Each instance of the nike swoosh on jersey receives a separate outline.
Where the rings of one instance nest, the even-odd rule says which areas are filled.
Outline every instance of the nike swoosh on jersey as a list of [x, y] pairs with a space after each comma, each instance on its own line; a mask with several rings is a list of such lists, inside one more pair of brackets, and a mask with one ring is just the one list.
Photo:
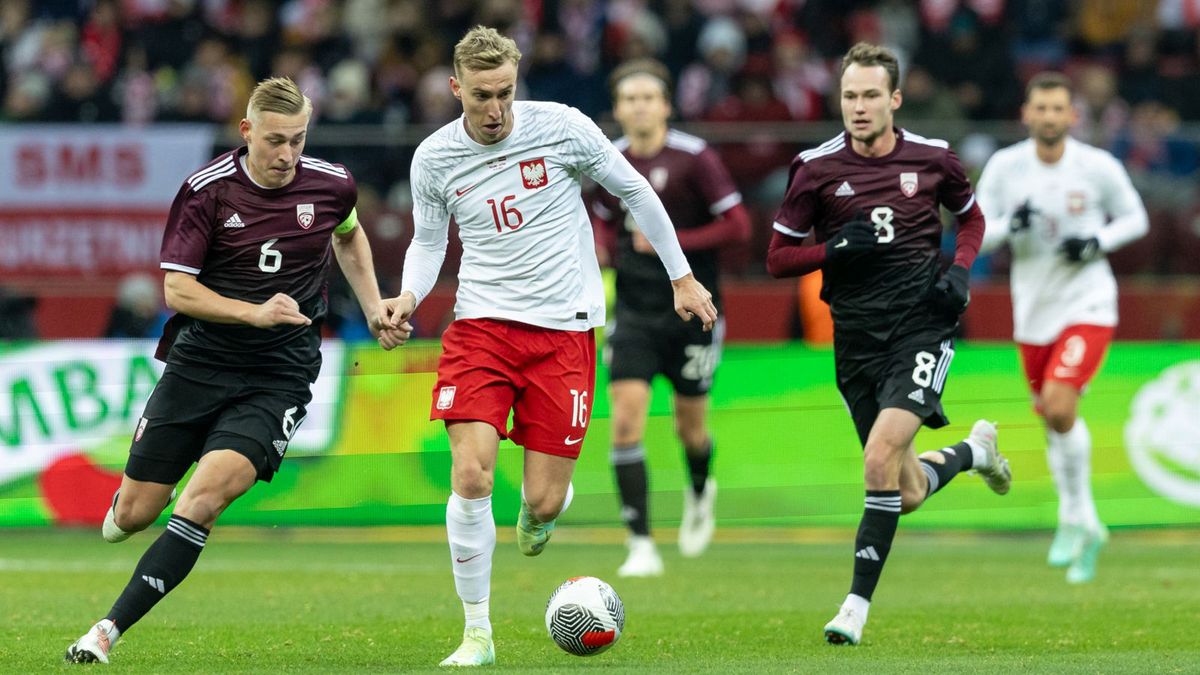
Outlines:
[[839, 242], [840, 243], [835, 244], [834, 248], [840, 248], [844, 247], [848, 244], [848, 240], [844, 238]]
[[478, 184], [474, 184], [462, 190], [456, 189], [455, 191], [457, 196], [462, 196], [468, 192], [474, 189]]

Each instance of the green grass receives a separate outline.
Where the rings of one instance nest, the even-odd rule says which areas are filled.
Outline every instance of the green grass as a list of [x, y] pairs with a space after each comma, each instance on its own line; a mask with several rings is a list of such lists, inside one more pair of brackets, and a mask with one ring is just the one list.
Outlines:
[[[685, 559], [663, 544], [668, 575], [656, 580], [624, 580], [614, 574], [624, 555], [617, 530], [564, 530], [541, 558], [523, 559], [504, 527], [495, 559], [491, 607], [500, 669], [511, 672], [598, 669], [614, 672], [995, 673], [1197, 672], [1200, 667], [1200, 564], [1200, 545], [1193, 531], [1117, 531], [1103, 556], [1099, 581], [1082, 587], [1067, 586], [1062, 572], [1043, 565], [1048, 535], [913, 533], [902, 526], [860, 647], [831, 647], [822, 642], [821, 627], [835, 612], [850, 579], [850, 530], [726, 529], [704, 558]], [[401, 530], [216, 530], [194, 573], [125, 637], [112, 653], [112, 667], [123, 672], [387, 672], [429, 670], [456, 646], [461, 632], [461, 613], [438, 528]], [[60, 660], [64, 649], [106, 611], [158, 529], [120, 545], [105, 545], [94, 532], [0, 531], [0, 672], [74, 671]], [[585, 660], [560, 652], [545, 634], [542, 615], [546, 598], [563, 578], [581, 574], [597, 575], [613, 584], [627, 605], [626, 633], [611, 652]]]

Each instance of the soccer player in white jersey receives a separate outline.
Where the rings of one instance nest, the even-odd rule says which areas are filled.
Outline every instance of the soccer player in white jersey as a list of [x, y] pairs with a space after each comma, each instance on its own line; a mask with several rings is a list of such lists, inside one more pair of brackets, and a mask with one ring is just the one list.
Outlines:
[[1068, 568], [1067, 580], [1074, 584], [1094, 579], [1097, 556], [1108, 535], [1098, 516], [1090, 487], [1091, 437], [1077, 410], [1081, 393], [1099, 368], [1117, 323], [1117, 287], [1105, 255], [1143, 236], [1148, 230], [1148, 215], [1123, 166], [1109, 153], [1071, 138], [1067, 133], [1078, 118], [1071, 101], [1071, 82], [1063, 75], [1047, 71], [1031, 78], [1021, 114], [1031, 138], [996, 152], [983, 169], [976, 194], [988, 222], [983, 249], [995, 248], [1007, 240], [1012, 251], [1011, 285], [1014, 313], [1014, 331], [1037, 412], [1045, 422], [1048, 441], [1047, 457], [1059, 496], [1058, 527], [1047, 558], [1050, 565]]
[[593, 328], [604, 324], [605, 305], [589, 217], [582, 199], [580, 180], [586, 175], [625, 201], [642, 231], [660, 257], [673, 285], [676, 311], [683, 319], [696, 318], [709, 330], [718, 317], [709, 293], [692, 275], [666, 211], [650, 185], [615, 148], [595, 124], [576, 109], [554, 103], [514, 101], [519, 52], [514, 42], [491, 28], [477, 26], [455, 46], [451, 91], [463, 104], [464, 116], [433, 133], [416, 149], [411, 170], [416, 235], [406, 255], [400, 296], [384, 301], [392, 324], [399, 331], [432, 287], [444, 258], [449, 218], [455, 218], [463, 246], [454, 321], [445, 332], [430, 418], [445, 421], [452, 452], [451, 493], [447, 508], [447, 528], [454, 580], [467, 617], [462, 644], [441, 666], [484, 666], [495, 662], [488, 602], [496, 535], [491, 503], [494, 468], [500, 439], [509, 438], [524, 448], [523, 491], [516, 533], [519, 549], [527, 556], [539, 555], [550, 538], [557, 517], [571, 501], [571, 477], [588, 424], [596, 361]]

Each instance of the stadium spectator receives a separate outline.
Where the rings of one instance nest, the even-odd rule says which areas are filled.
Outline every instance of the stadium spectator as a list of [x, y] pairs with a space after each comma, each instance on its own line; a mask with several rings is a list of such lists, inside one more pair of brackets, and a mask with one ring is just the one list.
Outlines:
[[122, 279], [117, 292], [117, 301], [110, 315], [103, 337], [114, 338], [147, 338], [161, 335], [167, 318], [162, 302], [161, 292], [156, 280], [148, 274], [133, 274]]
[[730, 17], [714, 17], [707, 22], [699, 35], [697, 47], [702, 60], [688, 65], [679, 77], [677, 99], [679, 114], [685, 119], [700, 119], [716, 104], [732, 92], [733, 80], [745, 61], [746, 55], [746, 38], [740, 25]]
[[673, 279], [675, 309], [681, 317], [694, 315], [710, 330], [717, 318], [709, 292], [692, 276], [666, 212], [648, 182], [621, 156], [594, 123], [576, 110], [554, 103], [514, 101], [520, 53], [514, 41], [480, 25], [470, 30], [455, 47], [451, 91], [462, 103], [463, 115], [422, 141], [413, 159], [411, 173], [416, 233], [406, 255], [401, 295], [385, 301], [392, 323], [407, 321], [434, 285], [445, 254], [450, 218], [456, 221], [464, 249], [454, 321], [445, 332], [430, 418], [444, 420], [452, 453], [451, 494], [447, 506], [447, 528], [455, 585], [466, 614], [462, 644], [440, 665], [473, 666], [495, 663], [489, 607], [492, 560], [496, 537], [491, 501], [494, 469], [500, 440], [508, 437], [524, 448], [522, 500], [517, 527], [518, 548], [527, 556], [540, 555], [549, 540], [558, 516], [571, 502], [571, 479], [587, 428], [595, 370], [594, 327], [604, 324], [604, 300], [589, 222], [580, 194], [580, 177], [584, 174], [623, 199]]
[[0, 340], [32, 340], [38, 337], [33, 315], [37, 304], [37, 299], [31, 296], [0, 287]]
[[1116, 79], [1111, 69], [1101, 65], [1087, 65], [1080, 70], [1076, 79], [1078, 94], [1074, 99], [1074, 104], [1078, 111], [1079, 120], [1071, 133], [1084, 142], [1102, 148], [1112, 148], [1112, 144], [1128, 122], [1130, 113], [1128, 103], [1118, 96]]

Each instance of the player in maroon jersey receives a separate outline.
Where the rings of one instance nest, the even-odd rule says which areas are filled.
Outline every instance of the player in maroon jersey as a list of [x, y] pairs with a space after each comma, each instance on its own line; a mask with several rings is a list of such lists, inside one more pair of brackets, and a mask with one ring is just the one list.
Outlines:
[[[948, 424], [940, 400], [953, 353], [952, 336], [969, 299], [968, 272], [981, 243], [985, 222], [959, 161], [945, 141], [927, 139], [893, 125], [893, 113], [901, 105], [898, 62], [889, 50], [860, 42], [842, 60], [841, 103], [845, 132], [794, 159], [786, 198], [777, 215], [767, 265], [773, 277], [799, 276], [820, 269], [824, 276], [823, 298], [830, 303], [834, 322], [837, 382], [864, 448], [865, 509], [856, 538], [853, 582], [839, 613], [825, 628], [825, 638], [832, 644], [859, 643], [873, 592], [889, 552], [900, 514], [911, 512], [963, 470], [975, 469], [995, 493], [1006, 494], [1012, 479], [1007, 462], [997, 449], [995, 425], [980, 419], [962, 443], [916, 456], [913, 439], [922, 425], [938, 428]], [[942, 227], [939, 206], [944, 206], [959, 218], [954, 264], [943, 274], [939, 254]]]
[[[657, 374], [665, 375], [674, 389], [675, 428], [685, 452], [689, 475], [679, 536], [680, 551], [687, 556], [698, 556], [707, 546], [713, 533], [716, 481], [710, 476], [713, 442], [707, 426], [708, 395], [722, 346], [723, 320], [709, 333], [694, 323], [679, 322], [664, 267], [620, 200], [606, 191], [597, 191], [591, 210], [615, 243], [616, 293], [615, 317], [608, 325], [606, 356], [610, 372], [609, 394], [612, 402], [612, 460], [622, 505], [622, 516], [630, 529], [629, 555], [617, 572], [622, 576], [656, 576], [664, 569], [649, 530], [648, 487], [643, 436], [650, 399], [650, 383]], [[702, 139], [668, 128], [671, 113], [669, 71], [655, 60], [639, 59], [620, 65], [610, 77], [615, 115], [625, 135], [614, 143], [637, 170], [648, 179], [665, 206], [697, 279], [713, 294], [713, 301], [719, 308], [719, 248], [745, 242], [750, 236], [750, 221], [738, 191], [720, 158]]]
[[129, 582], [107, 615], [65, 652], [67, 662], [108, 662], [108, 652], [121, 635], [185, 578], [197, 560], [218, 515], [259, 480], [270, 481], [282, 462], [290, 438], [303, 419], [320, 366], [320, 327], [327, 310], [326, 279], [331, 259], [336, 257], [383, 348], [389, 349], [407, 340], [411, 326], [383, 329], [381, 300], [367, 238], [356, 221], [356, 184], [347, 169], [303, 154], [312, 103], [289, 78], [262, 81], [254, 90], [239, 130], [247, 145], [218, 157], [188, 178], [173, 203], [165, 230], [161, 255], [166, 303], [177, 313], [166, 325], [157, 356], [168, 363], [135, 430], [121, 486], [103, 524], [103, 538], [120, 542], [151, 524], [173, 497], [174, 487], [194, 463], [198, 466], [180, 496], [166, 529], [140, 559]]

